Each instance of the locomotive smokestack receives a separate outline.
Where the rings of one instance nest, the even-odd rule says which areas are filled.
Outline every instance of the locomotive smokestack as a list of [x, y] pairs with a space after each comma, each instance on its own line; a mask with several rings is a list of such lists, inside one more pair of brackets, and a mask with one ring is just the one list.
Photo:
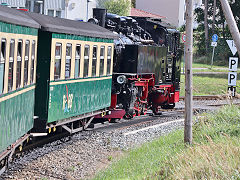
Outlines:
[[103, 27], [105, 27], [106, 17], [107, 10], [105, 9], [97, 8], [93, 8], [93, 18], [95, 18], [99, 21], [99, 25]]

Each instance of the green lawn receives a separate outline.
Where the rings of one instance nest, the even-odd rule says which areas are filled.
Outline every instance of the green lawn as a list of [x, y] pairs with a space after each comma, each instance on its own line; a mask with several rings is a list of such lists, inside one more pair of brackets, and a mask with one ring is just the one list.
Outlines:
[[[210, 69], [211, 67], [211, 65], [209, 64], [197, 63], [193, 63], [192, 66], [192, 68], [205, 68]], [[213, 65], [212, 67], [213, 69], [217, 69], [228, 68], [228, 66], [221, 66]], [[183, 67], [183, 61], [181, 64], [181, 67]]]
[[[193, 75], [193, 95], [220, 95], [227, 94], [228, 80], [228, 75], [226, 74], [218, 74], [214, 75]], [[180, 96], [184, 96], [185, 94], [185, 76], [183, 75], [181, 75], [181, 83]], [[239, 93], [240, 95], [240, 87], [238, 87], [237, 86], [237, 93]], [[240, 80], [238, 80], [237, 83], [238, 86], [240, 85]]]
[[236, 179], [240, 179], [240, 132], [239, 128], [240, 120], [240, 109], [236, 106], [226, 106], [217, 112], [209, 114], [204, 114], [195, 124], [193, 128], [193, 146], [185, 146], [183, 139], [183, 130], [179, 130], [162, 137], [152, 142], [147, 143], [135, 149], [129, 151], [119, 160], [114, 161], [106, 170], [99, 173], [95, 178], [96, 179], [154, 179]]

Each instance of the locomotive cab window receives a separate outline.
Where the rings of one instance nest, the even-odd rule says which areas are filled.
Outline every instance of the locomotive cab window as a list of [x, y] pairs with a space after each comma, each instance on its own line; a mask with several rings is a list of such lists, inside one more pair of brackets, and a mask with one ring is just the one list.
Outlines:
[[14, 56], [15, 44], [15, 40], [12, 39], [10, 42], [10, 46], [9, 57], [9, 65], [8, 80], [8, 91], [11, 91], [13, 87], [13, 76], [14, 60]]
[[17, 89], [20, 88], [21, 84], [21, 74], [22, 58], [22, 47], [23, 41], [21, 40], [18, 41], [17, 58], [17, 66], [16, 81], [16, 87]]
[[65, 79], [69, 79], [70, 78], [71, 70], [71, 63], [72, 49], [72, 45], [71, 44], [67, 44], [66, 49], [66, 55], [65, 70]]
[[2, 39], [1, 44], [1, 50], [0, 65], [0, 93], [1, 95], [4, 91], [4, 83], [5, 71], [5, 67], [6, 51], [6, 40], [4, 39]]
[[57, 43], [55, 49], [55, 57], [54, 72], [54, 80], [56, 80], [60, 79], [61, 65], [61, 59], [62, 49], [62, 45], [59, 43]]
[[86, 45], [84, 51], [84, 64], [83, 77], [88, 77], [88, 73], [89, 63], [89, 56], [90, 46], [88, 45]]
[[78, 78], [80, 75], [80, 64], [81, 50], [81, 45], [77, 45], [76, 47], [75, 62], [75, 78]]
[[112, 47], [110, 46], [108, 47], [107, 58], [107, 75], [111, 74], [110, 73], [111, 65], [111, 59], [112, 51]]
[[25, 87], [28, 83], [28, 74], [29, 60], [29, 54], [30, 50], [29, 52], [30, 46], [30, 42], [31, 41], [27, 40], [25, 46], [25, 54], [24, 69], [24, 85]]
[[93, 50], [92, 65], [92, 77], [95, 77], [96, 75], [96, 70], [97, 56], [97, 46], [93, 46]]
[[101, 46], [100, 53], [100, 65], [99, 74], [101, 77], [104, 73], [104, 66], [105, 52], [105, 46]]
[[34, 77], [34, 73], [35, 59], [35, 48], [36, 44], [34, 40], [32, 41], [32, 45], [31, 60], [31, 75], [30, 79], [31, 85], [33, 83]]

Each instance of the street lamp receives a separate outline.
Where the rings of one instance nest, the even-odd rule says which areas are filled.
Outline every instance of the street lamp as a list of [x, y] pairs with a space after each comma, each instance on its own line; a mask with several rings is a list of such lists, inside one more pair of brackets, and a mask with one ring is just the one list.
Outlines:
[[93, 1], [91, 0], [87, 0], [87, 12], [86, 21], [88, 21], [88, 3]]

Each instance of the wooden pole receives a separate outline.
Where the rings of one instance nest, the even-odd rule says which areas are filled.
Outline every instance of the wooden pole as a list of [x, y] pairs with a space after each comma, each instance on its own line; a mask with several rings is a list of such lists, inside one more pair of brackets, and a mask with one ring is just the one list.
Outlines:
[[238, 51], [239, 57], [240, 55], [240, 37], [239, 30], [238, 28], [232, 12], [231, 9], [230, 4], [229, 6], [228, 0], [220, 0], [224, 14], [229, 28], [234, 41]]
[[216, 14], [216, 0], [214, 0], [213, 9], [213, 16], [212, 29], [212, 34], [216, 33], [215, 32], [215, 28]]
[[193, 47], [193, 0], [186, 0], [186, 43], [185, 52], [186, 56], [185, 67], [185, 119], [184, 138], [184, 142], [187, 143], [191, 144], [192, 142], [192, 124], [193, 106], [192, 83], [192, 71]]
[[205, 0], [204, 5], [205, 6], [204, 13], [204, 22], [205, 36], [205, 42], [206, 56], [208, 53], [208, 45], [209, 41], [208, 28], [209, 30], [208, 25], [208, 0]]

